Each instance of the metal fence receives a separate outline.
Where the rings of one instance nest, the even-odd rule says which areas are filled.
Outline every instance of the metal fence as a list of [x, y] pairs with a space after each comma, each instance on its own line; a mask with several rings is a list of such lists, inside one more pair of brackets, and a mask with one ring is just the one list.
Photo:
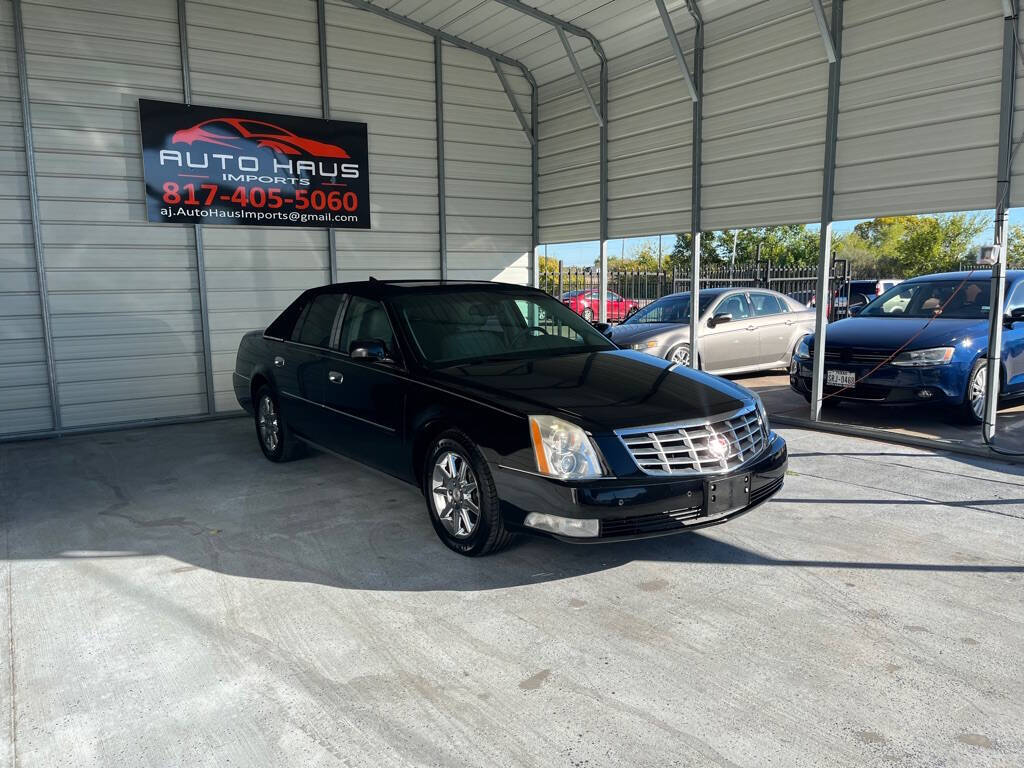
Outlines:
[[[804, 304], [810, 304], [815, 296], [818, 267], [778, 267], [766, 261], [756, 264], [734, 268], [718, 266], [701, 270], [701, 288], [743, 287], [771, 289], [789, 296]], [[673, 268], [666, 270], [649, 271], [637, 270], [616, 270], [608, 272], [608, 321], [619, 322], [630, 314], [663, 296], [691, 290], [689, 269]], [[597, 293], [600, 288], [600, 270], [592, 267], [565, 267], [559, 261], [557, 270], [543, 271], [540, 276], [541, 289], [571, 306], [590, 320], [596, 319]], [[848, 298], [851, 275], [848, 261], [835, 259], [830, 277], [833, 296]], [[841, 312], [847, 301], [835, 302]]]

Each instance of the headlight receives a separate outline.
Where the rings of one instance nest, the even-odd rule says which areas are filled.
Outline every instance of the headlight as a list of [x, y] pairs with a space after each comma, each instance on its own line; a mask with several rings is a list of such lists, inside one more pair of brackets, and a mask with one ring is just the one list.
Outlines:
[[753, 394], [756, 402], [758, 414], [766, 434], [770, 434], [770, 428], [767, 411], [763, 402], [759, 395]]
[[578, 426], [555, 417], [546, 415], [529, 416], [530, 432], [538, 469], [541, 474], [562, 479], [575, 479], [597, 477], [603, 475], [596, 450], [585, 432]]
[[648, 340], [648, 341], [631, 344], [631, 348], [634, 350], [639, 350], [641, 351], [652, 348], [655, 348], [659, 346], [659, 342], [656, 340]]
[[929, 366], [950, 364], [954, 353], [954, 347], [940, 347], [927, 349], [906, 351], [899, 354], [892, 361], [892, 365], [899, 366]]
[[810, 341], [814, 338], [809, 334], [803, 337], [798, 344], [793, 357], [803, 358], [807, 358], [811, 357]]

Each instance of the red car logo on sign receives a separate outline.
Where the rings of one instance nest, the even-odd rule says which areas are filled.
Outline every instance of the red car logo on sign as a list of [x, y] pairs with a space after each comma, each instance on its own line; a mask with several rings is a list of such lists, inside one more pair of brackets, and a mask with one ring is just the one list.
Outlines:
[[171, 142], [191, 145], [197, 142], [222, 146], [240, 150], [245, 148], [245, 144], [255, 142], [258, 148], [266, 148], [284, 155], [305, 155], [343, 159], [350, 159], [349, 154], [343, 149], [334, 145], [302, 137], [280, 126], [256, 120], [228, 117], [206, 120], [186, 129], [175, 131]]

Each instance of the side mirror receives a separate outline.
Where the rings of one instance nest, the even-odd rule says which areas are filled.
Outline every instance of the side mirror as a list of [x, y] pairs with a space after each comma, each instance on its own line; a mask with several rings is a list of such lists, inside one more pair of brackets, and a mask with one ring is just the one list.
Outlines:
[[597, 322], [593, 322], [592, 325], [599, 333], [606, 336], [610, 336], [611, 325], [607, 323]]
[[722, 323], [730, 322], [734, 319], [731, 313], [717, 313], [708, 322], [709, 327], [714, 327]]
[[350, 344], [349, 353], [352, 358], [365, 359], [375, 361], [384, 361], [388, 360], [388, 356], [387, 351], [384, 345], [380, 340], [372, 339], [366, 340], [358, 340], [354, 341]]

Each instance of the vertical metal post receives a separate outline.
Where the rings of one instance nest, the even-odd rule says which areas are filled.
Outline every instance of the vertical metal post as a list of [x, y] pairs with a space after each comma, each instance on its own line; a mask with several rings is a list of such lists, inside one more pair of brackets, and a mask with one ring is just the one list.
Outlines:
[[608, 264], [607, 242], [608, 236], [608, 67], [607, 59], [601, 55], [599, 97], [601, 120], [599, 128], [599, 218], [600, 254], [600, 276], [599, 293], [600, 297], [599, 320], [603, 323], [607, 322]]
[[31, 113], [31, 102], [29, 88], [21, 0], [13, 0], [13, 20], [23, 132], [23, 139], [33, 243], [44, 345], [48, 384], [54, 429], [59, 432], [62, 427], [62, 422], [54, 354], [44, 248], [42, 234]]
[[[206, 279], [202, 224], [196, 223], [194, 227], [196, 254], [200, 318], [204, 352], [204, 373], [208, 414], [212, 414], [216, 411], [213, 372], [207, 284]], [[191, 105], [191, 87], [188, 48], [186, 0], [177, 0], [177, 9], [180, 57], [182, 72], [182, 86], [185, 105]]]
[[444, 146], [444, 108], [443, 85], [443, 46], [441, 37], [435, 35], [434, 42], [435, 66], [435, 90], [436, 124], [438, 190], [439, 250], [439, 263], [440, 279], [447, 280], [447, 247], [445, 175]]
[[[330, 107], [328, 63], [326, 36], [326, 15], [325, 0], [317, 0], [317, 15], [320, 73], [320, 85], [322, 100], [322, 116], [326, 119], [330, 118]], [[336, 233], [334, 227], [327, 227], [330, 282], [334, 283], [338, 281], [338, 271], [336, 241]]]
[[995, 244], [999, 246], [997, 263], [992, 267], [986, 387], [984, 409], [983, 438], [990, 443], [995, 437], [1001, 374], [1002, 333], [1007, 259], [1009, 204], [1013, 150], [1013, 115], [1015, 108], [1016, 40], [1020, 0], [1010, 0], [1008, 10], [1012, 13], [1004, 18], [1004, 32], [1001, 81], [1001, 100], [994, 238]]
[[688, 0], [687, 4], [695, 23], [694, 64], [693, 78], [697, 97], [693, 102], [692, 113], [692, 130], [691, 209], [691, 242], [692, 246], [690, 291], [691, 295], [689, 330], [690, 366], [695, 370], [699, 369], [699, 347], [700, 289], [702, 209], [701, 191], [703, 78], [704, 28], [703, 20], [695, 0]]
[[538, 151], [539, 139], [539, 100], [537, 82], [528, 71], [524, 69], [524, 74], [527, 78], [531, 86], [531, 130], [534, 140], [531, 145], [531, 213], [532, 229], [531, 268], [532, 284], [535, 288], [540, 286], [539, 258], [537, 252], [539, 245], [539, 155]]
[[820, 420], [823, 395], [827, 315], [831, 300], [830, 279], [832, 227], [836, 147], [837, 143], [842, 52], [843, 0], [832, 0], [831, 38], [836, 60], [829, 64], [829, 78], [821, 214], [818, 272], [816, 294], [815, 334], [810, 405], [810, 417], [812, 421]]

